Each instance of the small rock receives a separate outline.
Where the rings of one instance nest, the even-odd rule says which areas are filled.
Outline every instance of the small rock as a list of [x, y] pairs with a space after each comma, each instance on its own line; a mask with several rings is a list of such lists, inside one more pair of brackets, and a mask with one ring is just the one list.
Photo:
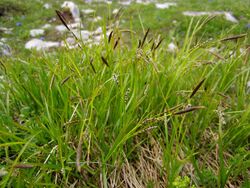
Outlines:
[[54, 17], [50, 19], [49, 22], [50, 23], [57, 21], [56, 20], [56, 18]]
[[46, 3], [42, 6], [46, 9], [50, 9], [52, 7], [51, 4], [47, 3]]
[[51, 24], [44, 24], [46, 25], [42, 26], [42, 29], [47, 29], [51, 27]]
[[63, 32], [67, 31], [67, 28], [63, 25], [58, 25], [54, 27], [56, 28], [55, 29], [60, 32], [62, 33]]
[[0, 57], [3, 56], [11, 56], [12, 54], [12, 52], [10, 46], [3, 42], [0, 42]]
[[85, 41], [86, 40], [88, 40], [91, 35], [91, 32], [87, 30], [80, 30], [82, 31], [77, 30], [73, 30], [73, 31], [77, 38], [78, 38]]
[[112, 13], [113, 14], [117, 14], [119, 11], [119, 9], [114, 9]]
[[82, 40], [86, 40], [90, 37], [91, 33], [87, 30], [84, 30], [80, 31], [80, 37]]
[[97, 22], [103, 19], [101, 18], [103, 17], [98, 16], [96, 17], [87, 19], [91, 22]]
[[166, 3], [157, 3], [155, 4], [156, 8], [161, 9], [166, 9], [170, 7], [171, 6], [177, 6], [177, 4], [175, 3], [168, 2]]
[[102, 28], [103, 27], [98, 27], [95, 31], [94, 30], [92, 34], [94, 35], [98, 35], [103, 33]]
[[95, 10], [91, 9], [84, 9], [81, 11], [85, 14], [91, 14], [95, 12]]
[[247, 94], [250, 94], [250, 81], [248, 81], [247, 84]]
[[178, 49], [178, 48], [172, 41], [168, 46], [168, 51], [172, 53], [176, 52]]
[[21, 22], [17, 22], [16, 25], [16, 26], [20, 27], [18, 26], [22, 26], [22, 23]]
[[77, 43], [76, 42], [75, 38], [70, 37], [68, 38], [64, 41], [61, 42], [61, 46], [63, 47], [67, 47], [69, 49], [73, 49], [78, 47]]
[[229, 21], [234, 23], [238, 23], [238, 20], [232, 15], [233, 14], [229, 12], [225, 12], [224, 15], [225, 15], [225, 19]]
[[136, 0], [136, 3], [140, 4], [147, 5], [151, 3], [151, 1], [147, 0]]
[[207, 16], [205, 15], [209, 16], [224, 15], [226, 20], [227, 20], [234, 23], [238, 23], [238, 20], [231, 14], [233, 13], [221, 11], [202, 12], [198, 11], [197, 12], [195, 11], [186, 11], [182, 13], [184, 14], [182, 15], [189, 16]]
[[[62, 33], [68, 30], [67, 29], [64, 25], [57, 25], [55, 28], [56, 30]], [[78, 22], [79, 23], [68, 24], [68, 27], [72, 29], [81, 28], [81, 24]]]
[[212, 47], [208, 49], [209, 52], [214, 53], [218, 52], [218, 49], [216, 47]]
[[80, 14], [78, 6], [73, 2], [71, 1], [65, 1], [62, 5], [61, 7], [66, 11], [67, 11], [69, 10], [75, 22], [80, 22]]
[[45, 34], [44, 33], [44, 30], [42, 29], [34, 29], [30, 30], [30, 33], [31, 37], [35, 37], [41, 35]]
[[4, 169], [6, 168], [1, 168], [0, 171], [0, 177], [2, 177], [8, 174], [8, 172]]
[[67, 43], [71, 45], [75, 44], [76, 42], [75, 38], [71, 37], [68, 37], [66, 40]]
[[6, 43], [8, 39], [6, 38], [0, 38], [0, 42]]
[[131, 1], [130, 0], [126, 0], [124, 1], [119, 1], [119, 4], [126, 6], [126, 5], [130, 5], [131, 3]]
[[59, 47], [60, 45], [60, 43], [58, 42], [44, 41], [40, 39], [32, 39], [26, 43], [25, 46], [26, 49], [33, 49], [40, 50], [44, 50], [54, 47]]
[[2, 32], [6, 34], [11, 34], [13, 29], [14, 28], [10, 28], [0, 27], [0, 32]]
[[92, 3], [92, 0], [85, 0], [85, 3]]

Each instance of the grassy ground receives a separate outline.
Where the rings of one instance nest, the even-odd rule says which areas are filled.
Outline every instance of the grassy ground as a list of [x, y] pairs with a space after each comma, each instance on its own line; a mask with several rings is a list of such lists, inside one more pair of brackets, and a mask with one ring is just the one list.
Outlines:
[[[38, 11], [34, 15], [28, 12], [21, 27], [14, 28], [12, 40], [20, 39], [20, 46], [13, 47], [17, 51], [13, 58], [2, 58], [0, 66], [0, 178], [2, 187], [151, 187], [250, 187], [250, 161], [249, 145], [250, 131], [250, 89], [246, 84], [250, 80], [249, 51], [249, 35], [241, 35], [243, 38], [231, 39], [227, 37], [247, 33], [246, 24], [250, 16], [245, 5], [249, 2], [243, 0], [238, 3], [231, 1], [210, 1], [203, 7], [196, 1], [179, 1], [180, 6], [170, 9], [170, 13], [156, 10], [151, 6], [136, 5], [124, 10], [123, 18], [128, 21], [120, 28], [115, 28], [111, 40], [105, 39], [103, 43], [92, 48], [82, 45], [82, 49], [69, 50], [60, 49], [54, 53], [42, 53], [22, 50], [23, 44], [29, 37], [28, 28], [38, 27], [46, 22]], [[180, 11], [192, 9], [198, 10], [203, 9], [208, 10], [221, 9], [234, 11], [236, 16], [240, 17], [242, 11], [246, 13], [237, 26], [220, 18], [214, 18], [208, 22], [208, 18], [196, 19], [183, 18]], [[174, 53], [167, 52], [167, 45], [173, 36], [180, 49]], [[10, 21], [1, 22], [11, 27], [20, 17], [20, 15]], [[123, 35], [122, 29], [127, 28], [140, 32]], [[38, 10], [42, 7], [31, 1], [24, 6], [31, 6]], [[55, 13], [50, 9], [44, 16], [52, 18]], [[162, 34], [165, 39], [159, 46], [158, 34]], [[119, 36], [121, 38], [116, 48], [114, 46]], [[219, 49], [215, 52], [209, 51], [212, 47]], [[177, 21], [176, 25], [172, 24], [173, 16]], [[147, 27], [151, 29], [146, 38]], [[135, 16], [142, 19], [131, 19]], [[104, 9], [99, 4], [98, 9]], [[140, 39], [141, 46], [137, 47]], [[163, 20], [152, 19], [158, 17]]]

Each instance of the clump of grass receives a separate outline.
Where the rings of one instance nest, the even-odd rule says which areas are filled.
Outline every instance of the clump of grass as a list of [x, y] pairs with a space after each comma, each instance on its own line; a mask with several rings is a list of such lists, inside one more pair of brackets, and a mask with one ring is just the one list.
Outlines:
[[[196, 42], [196, 33], [207, 20], [197, 24], [191, 23], [182, 47], [176, 54], [171, 54], [166, 51], [167, 45], [165, 41], [156, 39], [147, 40], [150, 34], [147, 29], [138, 48], [138, 41], [132, 32], [130, 49], [123, 47], [121, 42], [117, 47], [114, 36], [120, 36], [118, 27], [113, 31], [103, 44], [90, 48], [84, 45], [79, 49], [72, 51], [62, 50], [58, 53], [28, 60], [14, 59], [1, 63], [0, 106], [0, 147], [1, 181], [1, 186], [57, 186], [68, 187], [72, 186], [83, 187], [152, 187], [156, 185], [160, 187], [188, 186], [223, 187], [237, 186], [249, 183], [249, 128], [250, 106], [246, 102], [249, 96], [246, 87], [249, 76], [249, 67], [245, 62], [245, 53], [239, 53], [240, 48], [245, 46], [244, 38], [238, 39], [237, 43], [226, 40], [223, 44], [221, 40]], [[222, 58], [218, 58], [207, 50], [211, 47], [217, 47]], [[230, 46], [235, 46], [233, 55], [228, 58]]]

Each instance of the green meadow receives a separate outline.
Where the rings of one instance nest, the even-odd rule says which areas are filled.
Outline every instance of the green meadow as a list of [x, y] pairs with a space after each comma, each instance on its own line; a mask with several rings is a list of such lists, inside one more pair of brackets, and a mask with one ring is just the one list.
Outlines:
[[[90, 8], [95, 10], [95, 15], [103, 18], [96, 22], [88, 21], [87, 16], [81, 13], [82, 22], [84, 29], [94, 30], [98, 27], [102, 28], [103, 40], [98, 44], [88, 45], [80, 37], [74, 36], [78, 46], [72, 50], [68, 46], [44, 50], [24, 49], [25, 44], [30, 38], [30, 30], [48, 23], [55, 26], [61, 24], [68, 26], [67, 20], [54, 11], [61, 9], [62, 1], [0, 0], [0, 27], [12, 28], [11, 33], [0, 32], [0, 38], [7, 38], [7, 43], [12, 49], [12, 56], [0, 56], [0, 187], [110, 187], [149, 188], [168, 187], [172, 188], [207, 187], [229, 188], [238, 187], [246, 188], [250, 187], [250, 53], [250, 21], [249, 0], [185, 0], [173, 1], [178, 4], [165, 9], [157, 9], [153, 3], [147, 5], [134, 3], [128, 6], [121, 6], [116, 0], [112, 4], [100, 3], [87, 4], [79, 0], [73, 1], [78, 5], [80, 10]], [[232, 12], [239, 22], [233, 23], [225, 19], [223, 15], [194, 17], [183, 16], [182, 11], [225, 11]], [[59, 34], [52, 28], [45, 29], [44, 40], [63, 41], [73, 32], [70, 27], [65, 34]], [[45, 3], [50, 3], [51, 8], [47, 9], [42, 8]], [[176, 46], [173, 50], [168, 47], [171, 42]], [[119, 9], [119, 14], [112, 14], [113, 9]]]

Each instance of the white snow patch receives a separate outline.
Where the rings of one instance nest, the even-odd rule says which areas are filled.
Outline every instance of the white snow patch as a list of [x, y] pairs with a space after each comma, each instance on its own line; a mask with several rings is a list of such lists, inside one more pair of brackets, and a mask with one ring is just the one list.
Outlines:
[[59, 42], [43, 41], [39, 39], [32, 39], [26, 43], [25, 46], [26, 49], [33, 49], [40, 50], [44, 50], [54, 47], [59, 47], [60, 45], [60, 43]]
[[166, 9], [170, 7], [171, 6], [177, 6], [177, 4], [173, 2], [167, 2], [165, 3], [157, 3], [155, 4], [156, 8], [161, 9]]
[[35, 37], [41, 35], [45, 34], [44, 33], [44, 30], [42, 29], [34, 29], [30, 30], [30, 33], [31, 37]]

